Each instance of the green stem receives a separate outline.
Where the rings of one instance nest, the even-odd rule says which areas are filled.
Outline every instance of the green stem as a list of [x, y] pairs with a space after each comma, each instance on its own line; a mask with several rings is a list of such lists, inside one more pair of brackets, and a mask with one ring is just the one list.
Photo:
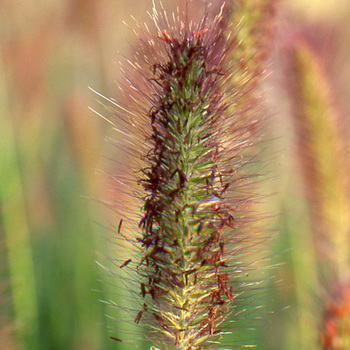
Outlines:
[[[0, 145], [2, 156], [2, 163], [0, 175], [1, 190], [0, 193], [0, 205], [2, 209], [1, 218], [5, 235], [9, 265], [14, 313], [18, 344], [19, 348], [29, 348], [29, 343], [31, 349], [39, 349], [37, 334], [38, 326], [37, 304], [32, 255], [30, 239], [25, 206], [19, 161], [19, 152], [16, 143], [16, 136], [12, 118], [9, 110], [3, 102], [3, 107], [0, 113], [0, 122], [2, 130]], [[0, 87], [5, 102], [6, 90], [3, 78], [3, 83]]]

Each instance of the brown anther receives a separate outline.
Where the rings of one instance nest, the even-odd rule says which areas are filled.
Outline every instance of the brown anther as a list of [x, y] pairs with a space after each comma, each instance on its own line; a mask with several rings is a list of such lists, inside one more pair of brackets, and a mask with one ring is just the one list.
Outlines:
[[140, 310], [142, 311], [139, 311], [134, 321], [134, 322], [138, 324], [140, 321], [143, 315], [144, 310]]
[[133, 259], [129, 259], [125, 261], [120, 267], [121, 268], [122, 268], [128, 265], [132, 260]]
[[167, 324], [166, 325], [166, 321], [162, 317], [155, 313], [153, 313], [153, 315], [161, 327], [166, 330], [169, 328]]
[[145, 284], [141, 282], [141, 294], [143, 298], [145, 297], [146, 293], [146, 291]]
[[118, 338], [111, 336], [110, 338], [113, 340], [120, 342], [122, 342], [122, 340]]
[[152, 287], [151, 288], [149, 291], [149, 292], [151, 295], [153, 300], [157, 303], [158, 303], [158, 295], [156, 290]]
[[118, 234], [120, 234], [121, 229], [123, 221], [123, 219], [121, 219], [118, 226], [118, 232], [117, 230]]

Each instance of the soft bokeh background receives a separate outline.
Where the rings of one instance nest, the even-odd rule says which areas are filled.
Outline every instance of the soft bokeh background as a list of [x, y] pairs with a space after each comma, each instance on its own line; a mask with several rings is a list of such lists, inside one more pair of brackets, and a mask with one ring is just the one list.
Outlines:
[[[0, 350], [63, 350], [132, 349], [109, 338], [108, 326], [114, 324], [104, 315], [110, 313], [99, 299], [106, 299], [111, 288], [104, 280], [104, 274], [95, 262], [96, 257], [107, 253], [110, 233], [103, 225], [109, 227], [116, 224], [106, 209], [90, 198], [101, 199], [109, 198], [110, 183], [104, 172], [108, 163], [105, 157], [114, 157], [112, 148], [103, 139], [111, 133], [107, 123], [88, 110], [88, 106], [95, 106], [95, 95], [87, 88], [90, 86], [104, 95], [118, 97], [115, 80], [121, 79], [118, 67], [115, 63], [132, 52], [130, 45], [136, 42], [132, 32], [123, 22], [135, 27], [130, 15], [141, 21], [149, 20], [146, 12], [152, 5], [150, 0], [49, 0], [42, 2], [35, 0], [0, 0], [0, 198], [1, 213], [0, 230]], [[315, 328], [306, 329], [299, 326], [302, 319], [311, 317], [303, 312], [303, 307], [313, 295], [314, 288], [310, 250], [309, 224], [305, 212], [306, 205], [297, 171], [297, 163], [292, 143], [290, 121], [286, 121], [283, 114], [287, 109], [283, 94], [269, 96], [272, 107], [277, 97], [281, 100], [271, 114], [268, 136], [279, 139], [266, 147], [273, 160], [267, 168], [272, 174], [266, 185], [268, 193], [274, 191], [280, 194], [267, 198], [268, 211], [281, 214], [271, 225], [280, 232], [273, 246], [273, 264], [284, 263], [270, 274], [274, 276], [259, 301], [268, 310], [272, 310], [254, 336], [259, 344], [259, 349], [296, 349], [304, 333], [312, 332]], [[332, 47], [340, 51], [327, 62], [334, 77], [339, 99], [345, 111], [350, 111], [350, 100], [346, 92], [350, 85], [348, 54], [350, 7], [346, 0], [328, 1], [300, 1], [292, 1], [288, 9], [302, 22], [326, 24], [332, 29], [328, 39], [335, 41]], [[174, 9], [176, 1], [164, 1], [164, 7]], [[306, 280], [308, 284], [301, 289], [300, 284]]]

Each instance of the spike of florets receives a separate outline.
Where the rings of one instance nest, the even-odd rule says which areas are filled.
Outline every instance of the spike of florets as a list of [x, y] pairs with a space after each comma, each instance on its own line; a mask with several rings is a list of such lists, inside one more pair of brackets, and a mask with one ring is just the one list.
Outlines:
[[[125, 89], [130, 100], [128, 111], [119, 109], [120, 125], [117, 130], [127, 139], [128, 153], [133, 155], [136, 162], [131, 166], [134, 182], [125, 179], [117, 181], [139, 200], [130, 211], [121, 204], [119, 209], [124, 209], [123, 231], [128, 222], [134, 222], [133, 231], [138, 230], [140, 236], [128, 239], [132, 246], [140, 248], [140, 258], [129, 257], [119, 266], [127, 268], [134, 267], [138, 275], [137, 281], [141, 307], [135, 312], [135, 323], [144, 325], [150, 330], [149, 337], [159, 349], [194, 349], [215, 348], [214, 342], [224, 334], [224, 322], [229, 316], [239, 312], [237, 300], [243, 293], [239, 279], [243, 274], [242, 266], [247, 244], [255, 233], [253, 227], [247, 232], [250, 176], [243, 174], [241, 168], [246, 163], [242, 151], [251, 144], [256, 130], [256, 122], [246, 114], [239, 111], [239, 98], [244, 93], [233, 86], [231, 54], [235, 40], [222, 31], [221, 15], [217, 16], [212, 24], [207, 24], [205, 18], [197, 25], [175, 19], [174, 25], [170, 25], [167, 18], [155, 13], [158, 34], [155, 39], [146, 28], [140, 37], [141, 47], [125, 74], [129, 86]], [[139, 220], [134, 217], [137, 205], [141, 215]]]

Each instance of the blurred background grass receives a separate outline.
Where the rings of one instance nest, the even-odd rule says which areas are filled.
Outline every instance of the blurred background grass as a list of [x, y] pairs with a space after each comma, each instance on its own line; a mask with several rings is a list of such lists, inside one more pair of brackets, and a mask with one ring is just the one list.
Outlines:
[[[103, 94], [117, 97], [116, 80], [122, 78], [115, 62], [132, 52], [129, 43], [134, 44], [134, 37], [122, 21], [133, 25], [130, 14], [141, 21], [147, 20], [146, 10], [151, 9], [151, 0], [50, 0], [43, 2], [35, 0], [20, 1], [2, 0], [0, 15], [0, 203], [1, 207], [0, 238], [0, 349], [11, 350], [62, 349], [129, 349], [109, 338], [106, 306], [97, 300], [107, 298], [109, 285], [100, 281], [105, 277], [95, 263], [95, 252], [107, 253], [109, 232], [98, 224], [114, 224], [102, 206], [84, 197], [109, 198], [110, 185], [107, 178], [95, 172], [106, 168], [105, 155], [113, 157], [113, 151], [104, 141], [104, 137], [110, 132], [107, 124], [88, 111], [88, 106], [93, 106], [95, 97], [88, 89], [88, 85]], [[268, 199], [269, 211], [282, 213], [275, 224], [280, 230], [275, 249], [274, 262], [283, 262], [284, 266], [273, 272], [276, 281], [282, 281], [279, 287], [268, 288], [260, 304], [275, 312], [254, 335], [260, 349], [298, 349], [304, 332], [311, 333], [314, 327], [299, 329], [303, 318], [312, 323], [313, 316], [304, 311], [303, 305], [308, 303], [317, 285], [313, 272], [312, 242], [307, 234], [310, 230], [305, 208], [306, 204], [297, 173], [297, 163], [290, 134], [290, 123], [283, 116], [287, 108], [284, 102], [285, 97], [277, 94], [272, 99], [279, 98], [277, 116], [270, 119], [269, 137], [280, 137], [269, 150], [274, 160], [270, 169], [279, 180], [272, 180], [266, 186], [280, 194]], [[347, 56], [342, 45], [349, 47], [350, 37], [346, 23], [350, 16], [349, 5], [344, 1], [300, 1], [293, 1], [293, 10], [301, 22], [314, 21], [327, 24], [333, 28], [335, 23], [340, 57]], [[349, 63], [341, 59], [336, 66], [343, 68], [344, 74], [337, 76], [337, 70], [330, 64], [344, 109], [350, 111], [350, 103], [346, 93], [349, 86]], [[171, 11], [176, 5], [176, 1], [162, 1]], [[290, 310], [283, 309], [291, 304]]]

